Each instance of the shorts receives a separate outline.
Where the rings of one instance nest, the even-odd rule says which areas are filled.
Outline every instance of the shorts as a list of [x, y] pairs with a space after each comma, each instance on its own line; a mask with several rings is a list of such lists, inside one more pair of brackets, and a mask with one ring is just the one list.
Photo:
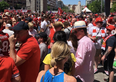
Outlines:
[[114, 56], [110, 54], [108, 54], [112, 56], [108, 56], [106, 60], [104, 62], [104, 70], [111, 71], [113, 71], [113, 66], [114, 58], [115, 54]]
[[101, 49], [96, 49], [96, 52], [95, 57], [98, 57], [101, 53]]

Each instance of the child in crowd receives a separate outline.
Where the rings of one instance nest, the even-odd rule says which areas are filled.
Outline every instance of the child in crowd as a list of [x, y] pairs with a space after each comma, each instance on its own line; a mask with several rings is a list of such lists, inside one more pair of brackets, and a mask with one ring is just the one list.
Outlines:
[[43, 60], [47, 54], [48, 50], [47, 46], [48, 44], [47, 43], [48, 37], [46, 33], [45, 32], [41, 32], [41, 33], [35, 35], [35, 37], [37, 40], [39, 44], [40, 50], [41, 56], [40, 54], [41, 58], [40, 69], [40, 71], [44, 69], [44, 65], [42, 61], [43, 61]]

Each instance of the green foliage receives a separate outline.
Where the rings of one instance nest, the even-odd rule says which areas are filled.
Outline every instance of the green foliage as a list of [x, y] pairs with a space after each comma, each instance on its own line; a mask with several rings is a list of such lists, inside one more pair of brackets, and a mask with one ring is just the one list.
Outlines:
[[21, 9], [22, 6], [20, 4], [16, 4], [15, 7], [15, 9]]
[[69, 10], [69, 8], [65, 6], [63, 6], [62, 9], [63, 11], [67, 13], [67, 12], [74, 13], [74, 11], [73, 10]]
[[112, 7], [110, 11], [112, 12], [116, 12], [116, 2], [114, 2]]
[[9, 7], [9, 4], [3, 0], [0, 2], [0, 11], [2, 11], [3, 13], [4, 9], [5, 9]]
[[[96, 0], [91, 3], [86, 6], [94, 13], [101, 13], [101, 0]], [[102, 11], [104, 11], [104, 2], [102, 6]]]
[[48, 4], [47, 9], [50, 10], [50, 6]]

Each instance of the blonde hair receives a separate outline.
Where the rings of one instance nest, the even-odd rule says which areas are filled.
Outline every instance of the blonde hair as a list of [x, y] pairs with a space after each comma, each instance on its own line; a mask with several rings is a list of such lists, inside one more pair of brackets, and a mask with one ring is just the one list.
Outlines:
[[62, 22], [58, 21], [53, 24], [54, 28], [63, 27], [64, 27], [64, 24]]
[[28, 25], [29, 28], [34, 27], [33, 23], [31, 22], [29, 22]]
[[69, 47], [65, 42], [61, 41], [58, 41], [54, 43], [54, 46], [53, 44], [51, 51], [52, 49], [51, 54], [51, 56], [52, 58], [51, 62], [52, 68], [55, 64], [56, 66], [58, 62], [63, 60], [64, 59], [68, 56], [70, 56], [71, 53]]

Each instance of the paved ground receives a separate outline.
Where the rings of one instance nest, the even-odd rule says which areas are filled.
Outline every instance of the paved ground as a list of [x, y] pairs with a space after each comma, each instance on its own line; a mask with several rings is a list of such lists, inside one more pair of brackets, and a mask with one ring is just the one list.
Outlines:
[[[103, 73], [103, 66], [98, 66], [98, 68], [99, 72], [95, 74], [94, 75], [94, 82], [107, 82], [103, 80], [105, 79], [103, 78], [108, 78], [108, 76], [107, 75]], [[114, 67], [114, 82], [116, 82], [116, 67]]]

